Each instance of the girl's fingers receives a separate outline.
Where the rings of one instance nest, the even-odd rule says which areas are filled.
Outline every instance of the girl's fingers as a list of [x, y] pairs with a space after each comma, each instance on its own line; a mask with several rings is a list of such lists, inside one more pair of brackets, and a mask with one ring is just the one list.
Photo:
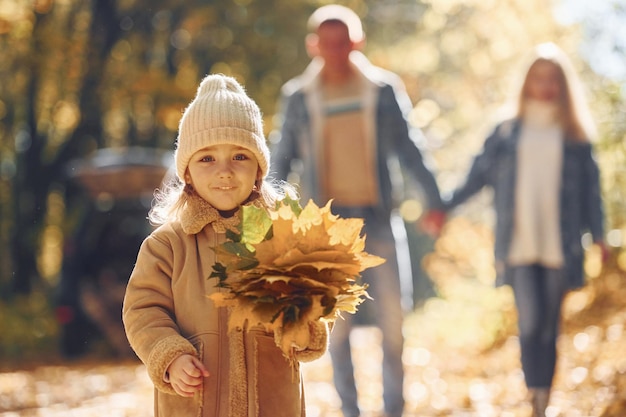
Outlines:
[[185, 372], [179, 379], [179, 383], [183, 384], [191, 388], [198, 387], [201, 383], [202, 385], [202, 377], [199, 370], [196, 370], [197, 376], [194, 376], [189, 374]]
[[190, 397], [194, 396], [195, 392], [197, 391], [197, 387], [193, 387], [183, 383], [173, 383], [172, 385], [177, 394], [178, 394], [185, 397]]
[[204, 378], [209, 376], [209, 372], [200, 360], [190, 355], [184, 355], [174, 363], [170, 370], [170, 382], [177, 394], [186, 397], [192, 397], [201, 387]]
[[194, 357], [192, 360], [193, 363], [195, 367], [195, 369], [200, 373], [196, 376], [207, 377], [209, 376], [209, 374], [208, 370], [205, 366], [199, 359]]

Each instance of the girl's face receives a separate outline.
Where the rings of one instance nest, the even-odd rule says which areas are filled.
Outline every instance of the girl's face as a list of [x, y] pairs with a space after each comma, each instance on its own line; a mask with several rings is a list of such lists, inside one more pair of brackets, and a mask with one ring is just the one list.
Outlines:
[[229, 144], [220, 144], [203, 148], [192, 155], [189, 163], [187, 180], [201, 197], [217, 209], [221, 211], [228, 211], [236, 208], [248, 199], [260, 174], [257, 159], [251, 151], [245, 148]]
[[536, 61], [531, 67], [527, 75], [525, 94], [525, 98], [547, 102], [555, 102], [559, 100], [562, 94], [563, 84], [562, 74], [558, 66], [548, 61]]

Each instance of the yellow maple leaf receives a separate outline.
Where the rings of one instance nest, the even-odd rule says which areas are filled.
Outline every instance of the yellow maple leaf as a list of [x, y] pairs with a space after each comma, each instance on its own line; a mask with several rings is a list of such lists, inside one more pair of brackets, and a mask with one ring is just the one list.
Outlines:
[[255, 255], [261, 265], [271, 265], [276, 257], [297, 245], [298, 242], [302, 239], [302, 235], [292, 232], [292, 221], [281, 217], [274, 220], [273, 225], [273, 235], [271, 239], [262, 242], [258, 244], [254, 245]]
[[305, 251], [301, 250], [301, 245], [298, 246], [281, 254], [275, 258], [273, 264], [278, 267], [287, 267], [297, 265], [301, 263], [322, 262], [342, 264], [352, 264], [356, 266], [357, 262], [357, 258], [353, 254], [338, 250], [333, 249], [329, 250]]
[[322, 225], [329, 216], [332, 216], [330, 210], [330, 200], [325, 207], [321, 208], [316, 205], [312, 200], [309, 200], [307, 204], [299, 215], [293, 219], [293, 229], [294, 233], [299, 232], [304, 233], [313, 227]]
[[289, 284], [290, 288], [296, 289], [300, 288], [313, 289], [322, 289], [326, 290], [330, 287], [328, 285], [320, 281], [302, 276], [295, 277], [277, 276], [265, 276], [264, 279], [269, 283], [283, 282]]
[[387, 261], [385, 259], [378, 256], [366, 253], [359, 253], [356, 255], [359, 260], [360, 268], [360, 272], [366, 269], [378, 266], [382, 264]]
[[[346, 246], [351, 247], [353, 251], [363, 250], [365, 239], [359, 236], [364, 224], [363, 219], [357, 218], [351, 218], [347, 219], [339, 219], [336, 221], [329, 227], [328, 232], [330, 236], [330, 244], [335, 245], [340, 244]], [[357, 244], [356, 249], [355, 244]]]

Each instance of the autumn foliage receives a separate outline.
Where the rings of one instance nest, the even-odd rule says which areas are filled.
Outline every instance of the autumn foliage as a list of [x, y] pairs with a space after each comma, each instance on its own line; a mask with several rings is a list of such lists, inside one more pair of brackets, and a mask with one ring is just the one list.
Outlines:
[[277, 343], [289, 358], [294, 347], [307, 347], [309, 339], [309, 323], [322, 319], [333, 322], [342, 312], [355, 313], [359, 304], [367, 298], [366, 285], [360, 283], [358, 278], [363, 270], [379, 265], [386, 260], [365, 252], [365, 236], [360, 236], [364, 220], [356, 218], [341, 218], [331, 213], [330, 202], [321, 208], [311, 201], [302, 209], [296, 201], [287, 198], [271, 211], [252, 206], [242, 207], [243, 217], [239, 227], [241, 233], [229, 235], [231, 239], [215, 249], [219, 261], [210, 277], [218, 277], [218, 285], [226, 290], [209, 296], [219, 306], [232, 307], [228, 328], [242, 328], [260, 325], [275, 333]]

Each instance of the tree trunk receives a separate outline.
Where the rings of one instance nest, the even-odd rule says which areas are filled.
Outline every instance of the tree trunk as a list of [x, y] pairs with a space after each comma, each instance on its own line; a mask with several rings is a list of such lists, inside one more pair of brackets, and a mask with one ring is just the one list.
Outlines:
[[[13, 186], [13, 198], [15, 221], [12, 236], [13, 273], [11, 287], [15, 293], [29, 293], [39, 278], [37, 259], [40, 238], [44, 229], [47, 210], [47, 200], [52, 184], [65, 181], [65, 167], [70, 160], [84, 155], [86, 150], [83, 145], [88, 142], [85, 138], [93, 138], [101, 146], [102, 134], [101, 105], [98, 96], [98, 91], [106, 58], [119, 36], [120, 32], [114, 0], [97, 0], [92, 3], [93, 7], [92, 22], [85, 62], [86, 68], [79, 100], [79, 105], [83, 112], [80, 123], [67, 141], [61, 145], [53, 160], [44, 161], [44, 154], [48, 137], [38, 134], [36, 109], [42, 74], [38, 65], [30, 65], [30, 80], [24, 106], [26, 127], [22, 134], [23, 149], [17, 151], [17, 170]], [[39, 31], [49, 14], [37, 14], [33, 35], [33, 49], [36, 56], [41, 56], [43, 38]]]

